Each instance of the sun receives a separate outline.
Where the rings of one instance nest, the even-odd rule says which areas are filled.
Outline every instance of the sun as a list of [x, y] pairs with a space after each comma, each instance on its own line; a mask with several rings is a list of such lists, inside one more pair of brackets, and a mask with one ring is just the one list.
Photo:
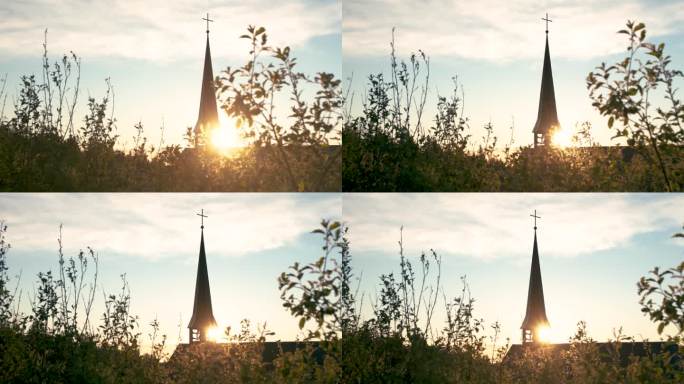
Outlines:
[[210, 140], [213, 147], [220, 152], [226, 152], [236, 148], [243, 147], [244, 144], [236, 127], [231, 127], [224, 125], [220, 125], [220, 126], [212, 130], [210, 134]]
[[552, 334], [551, 329], [549, 326], [541, 326], [537, 328], [537, 333], [538, 341], [544, 343], [550, 343], [552, 338]]
[[208, 329], [207, 330], [207, 339], [213, 342], [220, 342], [223, 337], [223, 333], [220, 327], [212, 327]]
[[573, 133], [570, 129], [558, 127], [560, 128], [556, 129], [552, 136], [552, 143], [556, 146], [563, 148], [569, 147], [573, 145]]
[[243, 138], [239, 127], [234, 120], [222, 113], [219, 116], [219, 122], [218, 126], [209, 131], [209, 141], [214, 150], [224, 155], [234, 155], [239, 152], [238, 149], [246, 147], [248, 143], [247, 139]]

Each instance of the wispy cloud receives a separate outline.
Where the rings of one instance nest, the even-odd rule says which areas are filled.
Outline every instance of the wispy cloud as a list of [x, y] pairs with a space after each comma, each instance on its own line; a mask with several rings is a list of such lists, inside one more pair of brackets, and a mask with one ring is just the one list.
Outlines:
[[63, 238], [66, 252], [71, 253], [89, 245], [104, 256], [113, 254], [150, 259], [185, 256], [190, 260], [195, 260], [199, 242], [199, 218], [194, 214], [203, 208], [209, 217], [206, 221], [205, 234], [208, 250], [217, 257], [239, 257], [292, 244], [317, 225], [321, 218], [340, 218], [340, 195], [251, 194], [6, 194], [0, 196], [0, 219], [4, 219], [9, 226], [8, 238], [16, 251], [56, 251], [59, 224], [64, 223]]
[[487, 259], [506, 258], [529, 258], [532, 241], [532, 219], [528, 216], [535, 208], [542, 218], [539, 224], [539, 243], [545, 257], [572, 257], [615, 248], [628, 242], [637, 235], [657, 230], [668, 229], [676, 230], [684, 219], [684, 196], [673, 195], [568, 194], [354, 194], [344, 196], [343, 218], [350, 226], [352, 251], [372, 251], [394, 254], [398, 251], [399, 227], [404, 226], [404, 244], [407, 252], [414, 254], [423, 250], [434, 249], [440, 253]]
[[354, 56], [387, 55], [392, 26], [397, 28], [396, 36], [399, 49], [405, 52], [421, 49], [431, 55], [446, 56], [496, 61], [534, 58], [538, 58], [542, 43], [544, 26], [541, 18], [547, 11], [553, 21], [550, 26], [552, 43], [552, 54], [558, 58], [584, 59], [624, 51], [624, 38], [614, 33], [623, 26], [628, 19], [646, 22], [650, 35], [659, 35], [683, 32], [684, 8], [679, 1], [667, 1], [655, 2], [634, 0], [606, 1], [574, 0], [568, 1], [498, 0], [465, 1], [461, 0], [419, 0], [408, 1], [386, 0], [344, 0], [343, 49], [345, 55]]
[[284, 2], [275, 2], [266, 0], [236, 1], [210, 1], [206, 3], [187, 0], [172, 1], [158, 0], [131, 0], [97, 1], [75, 0], [34, 0], [29, 1], [3, 1], [0, 5], [0, 52], [3, 56], [13, 55], [35, 55], [40, 49], [44, 29], [49, 28], [49, 49], [53, 52], [65, 52], [74, 51], [81, 56], [96, 57], [115, 57], [167, 61], [197, 56], [198, 45], [202, 47], [204, 27], [201, 18], [207, 10], [215, 21], [211, 26], [212, 54], [217, 57], [230, 57], [244, 52], [237, 39], [249, 24], [267, 27], [274, 44], [282, 45], [301, 46], [313, 37], [340, 32], [341, 6], [335, 1], [291, 0]]

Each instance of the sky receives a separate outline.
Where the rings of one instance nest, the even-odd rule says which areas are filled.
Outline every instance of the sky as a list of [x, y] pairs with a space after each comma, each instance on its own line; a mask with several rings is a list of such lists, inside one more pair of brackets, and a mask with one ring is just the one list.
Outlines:
[[206, 214], [204, 236], [214, 314], [219, 326], [237, 329], [242, 319], [250, 319], [255, 326], [264, 322], [276, 334], [268, 340], [293, 340], [299, 336], [298, 322], [282, 306], [276, 278], [295, 262], [305, 263], [316, 260], [322, 255], [320, 235], [311, 234], [323, 218], [339, 220], [341, 216], [341, 198], [339, 194], [73, 194], [0, 194], [0, 219], [9, 227], [5, 239], [12, 245], [7, 257], [11, 288], [19, 283], [23, 313], [30, 313], [29, 301], [36, 289], [37, 273], [49, 270], [57, 273], [59, 226], [63, 224], [62, 237], [65, 257], [77, 256], [79, 250], [91, 247], [99, 257], [98, 289], [93, 310], [95, 320], [99, 320], [103, 309], [102, 292], [117, 293], [121, 287], [120, 275], [125, 273], [130, 286], [132, 300], [131, 313], [138, 315], [143, 335], [143, 347], [148, 346], [147, 333], [152, 330], [148, 325], [156, 316], [161, 326], [161, 332], [168, 335], [169, 351], [177, 344], [179, 331], [183, 341], [187, 342], [187, 327], [192, 311], [200, 237], [200, 218], [196, 215], [202, 208]]
[[532, 145], [532, 131], [537, 115], [544, 50], [544, 23], [541, 19], [547, 12], [552, 21], [549, 25], [549, 40], [558, 114], [561, 126], [573, 129], [578, 122], [592, 122], [594, 138], [603, 144], [608, 144], [613, 133], [606, 128], [606, 120], [592, 108], [585, 83], [586, 75], [602, 62], [613, 63], [624, 57], [628, 39], [616, 32], [624, 27], [628, 19], [645, 22], [648, 32], [648, 41], [666, 43], [665, 52], [671, 55], [674, 68], [682, 69], [684, 61], [684, 9], [680, 1], [630, 0], [570, 0], [566, 1], [498, 0], [467, 1], [453, 0], [345, 0], [343, 6], [343, 77], [355, 98], [351, 108], [356, 114], [361, 110], [369, 74], [384, 73], [387, 80], [390, 68], [389, 59], [392, 28], [395, 27], [395, 43], [399, 58], [406, 60], [412, 52], [423, 51], [430, 57], [430, 91], [424, 115], [424, 123], [434, 121], [436, 95], [449, 96], [452, 91], [452, 77], [456, 76], [465, 96], [465, 114], [470, 120], [472, 136], [479, 141], [484, 134], [483, 125], [491, 121], [502, 145], [509, 142], [513, 125], [514, 145]]
[[101, 99], [106, 89], [104, 79], [110, 77], [115, 93], [115, 115], [122, 146], [131, 148], [134, 134], [133, 125], [140, 120], [146, 128], [146, 135], [155, 146], [159, 143], [161, 124], [165, 126], [164, 143], [181, 144], [186, 128], [195, 124], [198, 113], [207, 26], [202, 19], [208, 12], [212, 20], [210, 37], [214, 74], [218, 75], [221, 69], [245, 65], [248, 55], [248, 45], [240, 38], [249, 24], [266, 27], [272, 45], [291, 47], [293, 56], [298, 58], [298, 69], [310, 75], [323, 71], [341, 75], [341, 7], [336, 0], [292, 0], [277, 2], [265, 0], [241, 1], [237, 0], [207, 1], [175, 0], [171, 2], [160, 0], [93, 1], [79, 0], [32, 0], [27, 1], [2, 1], [0, 7], [0, 77], [7, 75], [7, 87], [10, 94], [6, 105], [13, 106], [12, 96], [18, 95], [21, 74], [35, 74], [40, 78], [44, 30], [48, 29], [48, 55], [53, 60], [72, 51], [81, 57], [81, 108], [77, 109], [78, 123], [83, 119], [88, 95]]
[[[531, 215], [535, 210], [539, 217], [537, 235], [547, 315], [551, 325], [552, 342], [566, 342], [574, 334], [578, 321], [586, 321], [590, 337], [603, 342], [613, 337], [613, 331], [622, 326], [624, 334], [641, 338], [658, 339], [656, 328], [640, 311], [636, 282], [656, 266], [664, 268], [678, 266], [684, 255], [684, 241], [670, 237], [680, 231], [684, 220], [684, 195], [674, 194], [406, 194], [346, 194], [343, 203], [343, 218], [349, 229], [353, 267], [363, 300], [362, 314], [367, 320], [372, 313], [371, 306], [380, 291], [380, 275], [399, 272], [399, 242], [402, 225], [404, 253], [417, 269], [419, 255], [432, 249], [442, 258], [442, 289], [448, 299], [461, 294], [461, 276], [465, 275], [475, 302], [475, 316], [485, 320], [487, 335], [492, 335], [489, 326], [497, 321], [502, 325], [499, 343], [509, 337], [512, 343], [520, 343], [520, 326], [525, 314], [534, 231]], [[433, 325], [440, 329], [444, 323], [444, 303], [440, 295]]]

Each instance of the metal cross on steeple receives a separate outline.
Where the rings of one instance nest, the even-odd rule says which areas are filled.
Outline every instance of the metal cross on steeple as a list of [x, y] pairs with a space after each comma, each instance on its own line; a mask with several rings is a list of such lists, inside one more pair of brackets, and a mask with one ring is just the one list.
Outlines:
[[202, 18], [202, 20], [204, 20], [207, 22], [207, 26], [206, 33], [209, 34], [209, 22], [213, 22], [213, 20], [209, 19], [209, 15], [207, 12], [206, 18]]
[[201, 213], [195, 214], [201, 217], [201, 229], [203, 229], [204, 228], [203, 223], [203, 219], [209, 216], [204, 215], [203, 210], [202, 208]]
[[534, 218], [534, 228], [535, 232], [537, 230], [537, 226], [536, 222], [538, 218], [540, 219], [541, 217], [536, 215], [536, 210], [533, 211], [535, 212], [531, 215], [530, 216]]
[[546, 13], [546, 17], [541, 19], [546, 22], [546, 34], [548, 34], [548, 23], [553, 21], [550, 19], [549, 18], [548, 13]]

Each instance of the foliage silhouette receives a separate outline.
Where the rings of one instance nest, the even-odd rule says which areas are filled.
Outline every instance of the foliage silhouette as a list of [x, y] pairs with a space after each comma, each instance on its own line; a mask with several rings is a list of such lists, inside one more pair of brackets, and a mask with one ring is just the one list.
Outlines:
[[[684, 332], [684, 261], [677, 266], [661, 271], [659, 267], [655, 267], [651, 272], [650, 277], [642, 277], [637, 285], [643, 313], [647, 314], [652, 321], [658, 323], [658, 333], [661, 334], [666, 327], [671, 324], [677, 329], [677, 334], [681, 336]], [[653, 301], [653, 296], [660, 296], [660, 305]], [[679, 238], [684, 238], [684, 233], [677, 233], [672, 237]]]
[[[655, 44], [646, 42], [646, 24], [627, 21], [627, 28], [617, 32], [629, 36], [628, 56], [610, 67], [603, 63], [587, 76], [587, 86], [594, 105], [601, 114], [609, 117], [608, 128], [615, 129], [615, 137], [626, 137], [629, 145], [638, 148], [661, 175], [668, 191], [680, 190], [682, 186], [681, 148], [684, 143], [684, 106], [678, 98], [675, 82], [678, 78], [684, 78], [682, 71], [668, 68], [672, 58], [664, 53], [665, 43]], [[659, 105], [655, 99], [659, 88], [664, 88], [663, 104]], [[617, 121], [621, 126], [614, 125]]]
[[[222, 100], [222, 107], [228, 115], [237, 119], [237, 124], [244, 129], [244, 135], [253, 139], [256, 146], [272, 149], [268, 153], [275, 164], [282, 164], [281, 170], [286, 176], [291, 191], [311, 189], [301, 184], [302, 180], [311, 179], [318, 183], [325, 179], [335, 166], [339, 166], [339, 151], [330, 151], [331, 140], [339, 140], [340, 109], [342, 105], [340, 82], [331, 73], [319, 72], [311, 79], [306, 74], [296, 71], [297, 59], [291, 56], [290, 47], [279, 48], [268, 45], [268, 35], [263, 27], [248, 26], [248, 33], [240, 37], [250, 41], [250, 60], [243, 66], [235, 69], [227, 68], [217, 82], [218, 95]], [[286, 94], [292, 103], [286, 126], [277, 118], [278, 101]], [[305, 85], [316, 88], [314, 97], [307, 101], [303, 96]], [[305, 146], [309, 150], [297, 152], [287, 151], [288, 146]], [[263, 55], [269, 55], [271, 60], [264, 60]]]

